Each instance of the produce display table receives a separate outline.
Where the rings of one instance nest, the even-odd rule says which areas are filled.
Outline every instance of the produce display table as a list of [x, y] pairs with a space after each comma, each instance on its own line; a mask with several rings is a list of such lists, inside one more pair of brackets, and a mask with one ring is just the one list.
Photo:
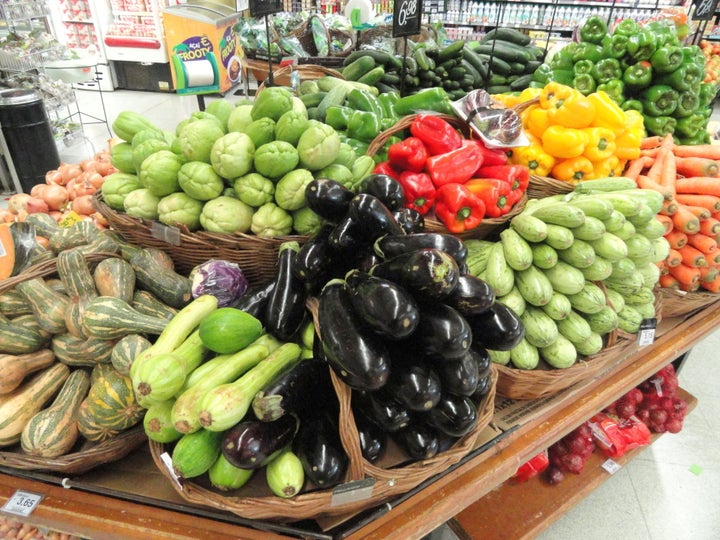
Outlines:
[[[449, 520], [511, 477], [519, 466], [663, 367], [683, 354], [720, 325], [720, 310], [716, 303], [682, 320], [665, 320], [662, 324], [663, 331], [651, 346], [625, 348], [620, 354], [624, 355], [608, 372], [593, 380], [577, 385], [565, 392], [562, 399], [549, 400], [519, 424], [506, 430], [435, 481], [381, 507], [339, 523], [325, 533], [314, 523], [281, 524], [242, 520], [234, 516], [189, 505], [181, 501], [168, 485], [164, 497], [139, 495], [163, 477], [147, 473], [149, 456], [142, 450], [121, 461], [79, 478], [64, 480], [48, 475], [25, 475], [4, 468], [0, 477], [0, 507], [19, 489], [41, 494], [45, 497], [26, 520], [34, 525], [93, 539], [208, 538], [271, 538], [304, 536], [310, 538], [420, 538]], [[565, 482], [551, 489], [559, 494], [564, 490], [576, 490], [587, 482]], [[539, 532], [558, 515], [550, 516], [546, 520], [534, 524], [534, 533]], [[127, 488], [125, 492], [107, 487], [119, 479]], [[568, 498], [570, 505], [579, 499], [571, 494]]]

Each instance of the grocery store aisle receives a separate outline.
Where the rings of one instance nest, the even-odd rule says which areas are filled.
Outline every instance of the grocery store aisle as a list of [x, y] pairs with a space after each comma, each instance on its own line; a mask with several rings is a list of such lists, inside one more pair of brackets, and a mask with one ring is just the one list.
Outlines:
[[[698, 407], [686, 418], [683, 431], [676, 435], [668, 434], [662, 437], [539, 536], [539, 540], [582, 538], [586, 540], [605, 540], [619, 537], [637, 540], [710, 540], [717, 537], [720, 530], [720, 453], [720, 368], [715, 356], [720, 348], [720, 329], [694, 348], [679, 374], [681, 386], [698, 398]], [[196, 96], [117, 90], [103, 94], [109, 123], [122, 110], [128, 109], [145, 115], [163, 129], [173, 130], [178, 122], [199, 109]], [[108, 133], [104, 125], [92, 124], [85, 127], [86, 139], [69, 147], [61, 148], [61, 156], [65, 161], [78, 162], [107, 147]], [[91, 90], [77, 90], [79, 101], [87, 100], [88, 107], [97, 101]], [[436, 540], [450, 540], [454, 536], [446, 527], [431, 536]], [[229, 94], [226, 99], [234, 100], [242, 98]]]

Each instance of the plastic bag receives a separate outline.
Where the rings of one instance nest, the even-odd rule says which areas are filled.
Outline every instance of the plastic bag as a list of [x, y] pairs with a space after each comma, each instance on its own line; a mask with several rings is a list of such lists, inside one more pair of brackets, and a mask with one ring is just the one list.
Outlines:
[[602, 413], [598, 413], [589, 422], [596, 443], [606, 456], [614, 458], [620, 457], [630, 450], [650, 444], [650, 429], [640, 420], [633, 416], [626, 420], [615, 417]]
[[549, 467], [549, 462], [548, 451], [544, 450], [519, 467], [512, 478], [519, 482], [525, 482], [537, 476]]

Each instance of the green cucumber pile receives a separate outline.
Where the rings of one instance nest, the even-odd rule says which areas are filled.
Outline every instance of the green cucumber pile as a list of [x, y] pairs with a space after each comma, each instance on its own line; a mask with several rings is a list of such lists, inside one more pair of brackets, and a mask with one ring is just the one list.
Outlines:
[[617, 329], [630, 334], [637, 333], [643, 320], [655, 317], [653, 288], [660, 277], [656, 263], [667, 257], [669, 247], [663, 235], [664, 226], [655, 218], [663, 203], [663, 197], [652, 190], [637, 189], [633, 181], [619, 177], [578, 183], [572, 193], [529, 201], [524, 211], [512, 220], [509, 228], [500, 233], [500, 241], [467, 240], [469, 272], [490, 284], [500, 301], [519, 315], [525, 327], [525, 338], [511, 351], [490, 351], [493, 361], [522, 369], [535, 369], [542, 359], [553, 368], [567, 368], [575, 364], [579, 356], [591, 356], [602, 351], [607, 334]]

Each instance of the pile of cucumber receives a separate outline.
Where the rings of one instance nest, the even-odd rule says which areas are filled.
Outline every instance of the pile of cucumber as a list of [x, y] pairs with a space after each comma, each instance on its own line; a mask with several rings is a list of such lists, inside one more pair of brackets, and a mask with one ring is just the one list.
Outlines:
[[510, 221], [510, 227], [502, 232], [498, 242], [467, 240], [469, 271], [486, 281], [494, 290], [500, 302], [511, 308], [520, 318], [525, 328], [525, 338], [511, 351], [490, 351], [492, 361], [522, 369], [535, 369], [542, 359], [553, 368], [571, 367], [579, 357], [597, 354], [605, 345], [605, 336], [616, 329], [632, 334], [637, 333], [643, 320], [656, 317], [653, 289], [659, 278], [658, 262], [666, 258], [669, 247], [663, 235], [664, 227], [655, 217], [663, 205], [663, 196], [652, 190], [637, 189], [631, 179], [619, 177], [578, 183], [570, 194], [529, 201], [524, 211]]
[[474, 89], [484, 88], [493, 93], [521, 90], [527, 87], [532, 79], [531, 75], [542, 62], [544, 50], [530, 44], [530, 37], [512, 28], [499, 28], [490, 32], [479, 42], [467, 43], [462, 39], [440, 47], [434, 42], [421, 42], [414, 44], [411, 52], [404, 56], [373, 49], [364, 49], [355, 51], [345, 58], [342, 73], [347, 80], [360, 82], [377, 87], [380, 92], [402, 91], [407, 95], [425, 88], [442, 87], [448, 92], [451, 99], [460, 99], [468, 92]]

